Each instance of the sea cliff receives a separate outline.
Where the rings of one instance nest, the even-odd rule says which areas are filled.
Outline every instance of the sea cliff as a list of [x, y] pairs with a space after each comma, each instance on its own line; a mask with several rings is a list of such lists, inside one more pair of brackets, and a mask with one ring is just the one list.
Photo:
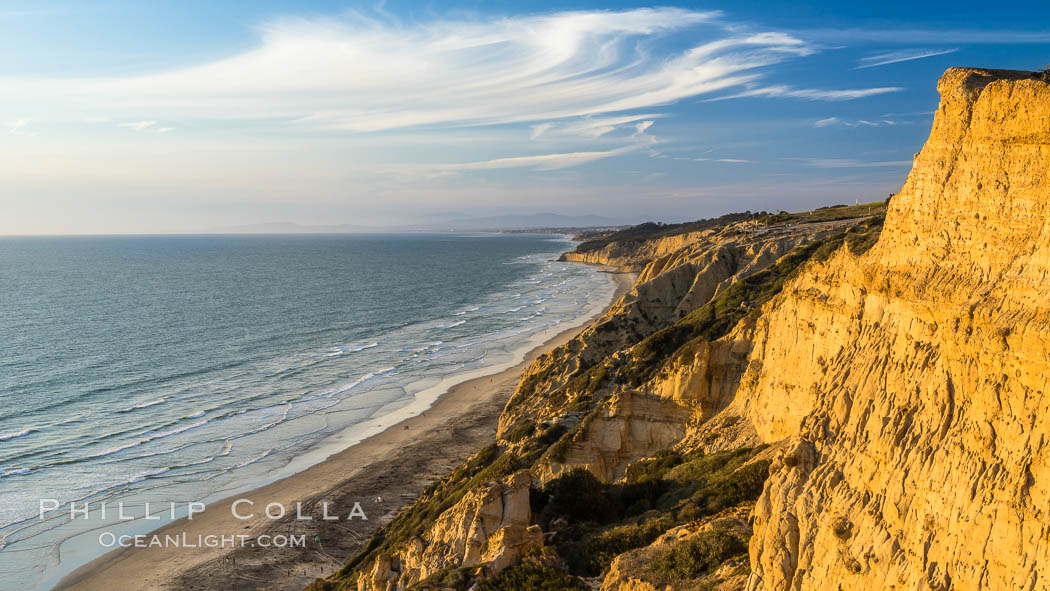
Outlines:
[[886, 202], [792, 214], [746, 214], [676, 226], [649, 225], [583, 242], [567, 259], [639, 271], [635, 287], [572, 341], [539, 358], [524, 374], [500, 419], [499, 438], [431, 488], [390, 523], [335, 576], [313, 583], [312, 590], [391, 591], [405, 589], [600, 589], [604, 591], [897, 589], [1050, 590], [1050, 424], [1047, 392], [1050, 354], [1050, 84], [1027, 72], [961, 69], [946, 71], [938, 86], [942, 99], [928, 140], [900, 192]]

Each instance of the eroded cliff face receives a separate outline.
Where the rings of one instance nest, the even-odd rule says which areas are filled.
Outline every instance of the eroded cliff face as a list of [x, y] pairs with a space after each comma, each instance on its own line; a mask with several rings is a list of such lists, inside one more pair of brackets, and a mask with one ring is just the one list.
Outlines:
[[531, 480], [526, 472], [518, 472], [500, 481], [490, 482], [468, 493], [455, 505], [438, 516], [422, 536], [414, 538], [375, 558], [357, 580], [357, 588], [362, 591], [388, 591], [406, 589], [447, 568], [479, 567], [491, 574], [496, 574], [519, 561], [525, 553], [543, 545], [543, 533], [537, 525], [532, 524], [529, 497]]
[[[481, 581], [506, 590], [533, 576], [589, 577], [605, 591], [716, 589], [726, 591], [884, 590], [1050, 591], [1050, 267], [1050, 84], [1027, 73], [952, 68], [938, 83], [942, 98], [928, 142], [884, 217], [877, 206], [757, 218], [645, 241], [609, 242], [577, 259], [638, 270], [635, 288], [574, 340], [539, 360], [526, 372], [500, 420], [499, 438], [394, 522], [406, 534], [383, 541], [354, 569], [356, 578], [327, 582], [317, 589], [467, 589]], [[494, 574], [521, 566], [522, 557], [545, 566], [503, 580]], [[575, 505], [582, 517], [564, 509], [580, 494], [591, 501]], [[457, 568], [463, 576], [441, 579]]]
[[789, 440], [756, 508], [756, 531], [751, 546], [752, 575], [749, 590], [821, 589], [1037, 590], [1050, 588], [1050, 423], [1050, 276], [1050, 85], [1020, 73], [953, 68], [940, 80], [941, 103], [929, 138], [901, 192], [893, 198], [879, 244], [860, 257], [845, 250], [801, 276], [765, 308], [752, 335], [753, 351], [731, 412], [744, 416], [763, 441]]
[[[631, 291], [612, 306], [605, 314], [566, 345], [543, 356], [524, 373], [517, 390], [500, 419], [501, 435], [523, 417], [560, 421], [572, 427], [582, 418], [581, 410], [590, 410], [583, 398], [595, 399], [592, 392], [582, 392], [579, 384], [570, 383], [584, 372], [628, 349], [659, 330], [667, 328], [714, 299], [732, 285], [770, 267], [786, 254], [801, 246], [819, 242], [856, 224], [855, 218], [802, 224], [770, 227], [753, 222], [734, 223], [720, 229], [686, 234], [691, 239], [682, 241], [672, 237], [643, 242], [639, 247], [646, 255], [633, 260], [646, 260]], [[643, 388], [645, 392], [691, 406], [706, 399], [709, 407], [720, 405], [725, 396], [723, 389], [718, 392], [717, 400], [689, 388], [697, 378], [695, 371], [668, 378], [669, 383], [659, 383]], [[713, 352], [712, 367], [723, 361], [723, 352], [734, 347], [717, 345], [700, 353], [705, 363]], [[628, 360], [629, 353], [608, 363], [614, 364]], [[622, 390], [622, 385], [612, 384], [607, 390]], [[675, 247], [670, 253], [654, 256], [671, 246]], [[647, 448], [649, 453], [662, 448]], [[609, 250], [621, 248], [614, 243]], [[718, 383], [720, 376], [711, 376]], [[730, 374], [740, 374], [735, 368]]]

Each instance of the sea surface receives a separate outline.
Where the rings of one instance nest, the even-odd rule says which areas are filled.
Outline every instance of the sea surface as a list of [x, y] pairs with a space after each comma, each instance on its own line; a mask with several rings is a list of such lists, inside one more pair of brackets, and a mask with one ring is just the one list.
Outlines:
[[[552, 261], [573, 244], [564, 237], [545, 235], [432, 234], [420, 235], [207, 236], [0, 238], [0, 589], [48, 589], [72, 569], [102, 553], [97, 532], [110, 526], [141, 534], [169, 521], [169, 502], [212, 501], [294, 473], [412, 413], [421, 412], [450, 385], [515, 365], [528, 349], [608, 305], [614, 290], [611, 278], [587, 266]], [[160, 521], [113, 522], [93, 512], [90, 519], [70, 520], [67, 503], [113, 504], [123, 500], [135, 516], [144, 516], [142, 501], [150, 501]], [[56, 499], [63, 507], [39, 519], [40, 498]]]

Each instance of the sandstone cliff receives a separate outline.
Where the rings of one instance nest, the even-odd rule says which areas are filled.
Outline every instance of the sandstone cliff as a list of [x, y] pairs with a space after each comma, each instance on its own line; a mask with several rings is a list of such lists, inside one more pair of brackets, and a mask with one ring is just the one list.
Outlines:
[[543, 546], [543, 534], [538, 526], [531, 524], [530, 502], [530, 479], [527, 472], [518, 472], [499, 481], [485, 483], [481, 487], [469, 491], [454, 506], [438, 515], [421, 536], [412, 538], [389, 553], [380, 554], [358, 579], [357, 586], [360, 590], [390, 590], [407, 588], [449, 568], [482, 566], [488, 574], [495, 574], [520, 561], [526, 551]]
[[748, 589], [1050, 589], [1050, 401], [1046, 396], [1050, 365], [1050, 201], [1050, 85], [1017, 72], [952, 69], [940, 80], [941, 103], [929, 138], [901, 192], [893, 198], [879, 244], [859, 257], [844, 251], [798, 279], [765, 309], [752, 338], [755, 349], [737, 398], [740, 410], [764, 441], [789, 438], [790, 445], [774, 469], [756, 511], [756, 536], [750, 548], [754, 573]]
[[742, 218], [674, 227], [641, 227], [587, 242], [565, 258], [636, 270], [636, 287], [582, 334], [529, 367], [500, 419], [499, 440], [421, 497], [335, 579], [317, 582], [315, 589], [497, 589], [584, 588], [581, 576], [604, 591], [899, 589], [955, 590], [1050, 589], [1050, 402], [1045, 396], [1050, 356], [1050, 84], [1026, 73], [952, 68], [938, 84], [942, 97], [931, 134], [904, 186], [885, 210], [877, 204], [784, 215], [741, 214]]

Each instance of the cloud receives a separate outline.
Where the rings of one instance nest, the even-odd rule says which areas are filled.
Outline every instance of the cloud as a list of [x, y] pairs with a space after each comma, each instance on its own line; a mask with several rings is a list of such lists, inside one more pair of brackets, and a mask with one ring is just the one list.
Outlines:
[[435, 126], [475, 126], [562, 120], [647, 109], [757, 81], [768, 67], [816, 51], [801, 40], [783, 32], [752, 32], [722, 23], [720, 13], [670, 8], [617, 11], [582, 11], [500, 18], [444, 20], [414, 24], [391, 23], [359, 17], [340, 19], [284, 19], [263, 26], [259, 47], [231, 57], [196, 66], [142, 76], [95, 79], [46, 80], [7, 78], [0, 81], [47, 100], [68, 112], [68, 96], [76, 96], [83, 118], [116, 109], [148, 119], [256, 120], [291, 123], [303, 128], [363, 132]]
[[904, 90], [900, 87], [884, 87], [861, 89], [827, 90], [817, 89], [800, 89], [785, 85], [774, 85], [776, 86], [759, 87], [731, 95], [708, 99], [708, 101], [715, 101], [751, 97], [757, 97], [778, 98], [782, 97], [826, 101], [839, 101], [852, 100]]
[[631, 127], [638, 133], [638, 122], [651, 121], [665, 116], [661, 114], [651, 113], [608, 117], [585, 117], [571, 120], [567, 122], [550, 126], [561, 135], [574, 136], [593, 139], [603, 136], [622, 128]]
[[833, 116], [813, 122], [813, 126], [819, 128], [834, 126], [841, 126], [854, 128], [863, 127], [895, 126], [899, 122], [888, 119], [882, 119], [875, 121], [861, 119], [853, 120], [846, 120]]
[[840, 29], [813, 29], [796, 31], [800, 36], [814, 41], [857, 43], [862, 42], [897, 43], [912, 45], [918, 40], [931, 44], [999, 44], [1006, 45], [1029, 44], [1050, 44], [1050, 31], [1035, 31], [988, 29], [983, 30], [969, 29], [898, 29], [880, 28], [876, 29], [842, 28]]
[[654, 124], [654, 120], [647, 120], [636, 123], [635, 126], [636, 131], [634, 135], [639, 135], [643, 134]]
[[32, 121], [29, 119], [19, 119], [7, 122], [4, 125], [9, 128], [7, 133], [14, 135], [20, 135], [24, 136], [35, 137], [39, 135], [39, 132], [32, 132], [26, 131], [26, 129]]
[[533, 168], [539, 170], [556, 170], [576, 166], [597, 160], [619, 155], [636, 149], [640, 146], [628, 146], [620, 148], [604, 151], [563, 153], [494, 159], [482, 161], [443, 165], [434, 168], [446, 171], [485, 170], [515, 168]]
[[815, 158], [798, 159], [794, 158], [788, 158], [791, 160], [803, 160], [810, 166], [818, 168], [856, 168], [879, 167], [909, 167], [913, 165], [913, 161], [861, 161], [849, 159], [843, 159], [829, 158], [825, 159]]
[[529, 138], [535, 140], [540, 136], [546, 131], [550, 129], [554, 125], [551, 123], [544, 123], [531, 126], [532, 133]]
[[130, 122], [118, 123], [117, 126], [125, 128], [130, 129], [134, 131], [143, 131], [148, 129], [156, 125], [157, 121], [136, 121], [134, 122]]
[[730, 158], [719, 158], [715, 159], [711, 158], [704, 158], [695, 158], [692, 160], [700, 162], [705, 162], [734, 163], [753, 163], [753, 160]]
[[958, 47], [948, 49], [907, 49], [882, 53], [862, 58], [857, 61], [861, 64], [854, 69], [861, 69], [902, 62], [915, 60], [942, 55], [949, 54], [958, 51]]
[[167, 133], [176, 129], [174, 126], [157, 127], [158, 122], [144, 120], [142, 121], [138, 121], [118, 123], [115, 125], [138, 132], [146, 132]]

